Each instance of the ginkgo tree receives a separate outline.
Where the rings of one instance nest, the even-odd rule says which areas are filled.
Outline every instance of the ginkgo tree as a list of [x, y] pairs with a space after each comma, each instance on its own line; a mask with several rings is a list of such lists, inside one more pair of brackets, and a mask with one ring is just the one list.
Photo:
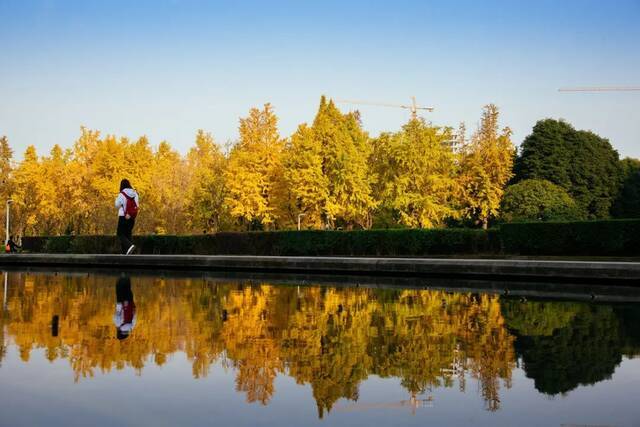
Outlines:
[[362, 130], [359, 113], [352, 113], [342, 114], [331, 100], [327, 101], [324, 95], [321, 100], [318, 112], [313, 123], [314, 136], [322, 148], [322, 172], [327, 177], [328, 185], [328, 197], [325, 204], [325, 212], [328, 227], [336, 227], [336, 221], [343, 223], [346, 228], [350, 229], [357, 225], [363, 228], [370, 228], [372, 223], [372, 212], [378, 203], [373, 199], [371, 186], [373, 181], [368, 162], [371, 149], [366, 132]]
[[199, 130], [196, 136], [195, 147], [191, 148], [187, 156], [187, 166], [185, 172], [187, 176], [186, 192], [187, 196], [186, 206], [189, 229], [204, 233], [221, 231], [230, 221], [227, 205], [225, 204], [226, 190], [225, 181], [226, 159], [210, 133]]
[[398, 220], [401, 224], [411, 227], [430, 228], [442, 225], [446, 219], [458, 216], [457, 196], [459, 192], [458, 187], [456, 158], [451, 144], [452, 136], [451, 129], [432, 126], [423, 119], [412, 119], [397, 133], [384, 133], [373, 141], [374, 147], [373, 163], [376, 171], [377, 179], [377, 187], [382, 205], [393, 209], [398, 215]]
[[461, 147], [461, 165], [460, 184], [462, 188], [462, 201], [465, 216], [471, 219], [486, 229], [491, 218], [497, 216], [504, 191], [509, 180], [513, 175], [513, 167], [516, 150], [511, 140], [511, 130], [507, 127], [499, 130], [499, 111], [496, 105], [490, 104], [484, 107], [479, 127], [468, 142]]
[[317, 114], [311, 126], [305, 124], [300, 126], [287, 145], [284, 176], [293, 201], [293, 205], [299, 213], [305, 215], [304, 220], [306, 225], [315, 228], [333, 228], [340, 226], [350, 229], [356, 227], [371, 228], [373, 210], [377, 204], [372, 195], [373, 176], [368, 162], [371, 149], [368, 136], [362, 129], [358, 112], [342, 114], [332, 101], [322, 96]]
[[288, 192], [287, 196], [281, 203], [285, 211], [289, 213], [292, 221], [296, 220], [299, 214], [304, 227], [319, 229], [323, 227], [326, 221], [326, 207], [329, 196], [329, 177], [323, 173], [323, 150], [319, 140], [315, 136], [314, 128], [304, 124], [299, 126], [288, 142], [286, 147], [283, 162], [284, 174], [283, 178]]
[[245, 229], [260, 228], [270, 229], [274, 227], [277, 219], [276, 198], [274, 192], [276, 185], [276, 180], [282, 167], [282, 154], [284, 147], [284, 142], [279, 135], [277, 127], [277, 118], [270, 104], [265, 104], [262, 110], [255, 108], [251, 109], [248, 117], [240, 119], [240, 124], [239, 128], [240, 140], [231, 150], [225, 172], [225, 183], [227, 191], [225, 202], [229, 207], [230, 213]]

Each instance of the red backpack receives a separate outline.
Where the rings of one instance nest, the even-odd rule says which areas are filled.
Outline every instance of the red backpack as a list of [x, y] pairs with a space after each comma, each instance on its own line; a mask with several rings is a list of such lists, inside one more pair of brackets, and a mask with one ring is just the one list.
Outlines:
[[134, 197], [130, 197], [123, 191], [120, 193], [125, 197], [126, 201], [126, 203], [124, 207], [124, 215], [126, 218], [127, 214], [131, 218], [135, 219], [138, 213], [138, 209], [139, 209]]

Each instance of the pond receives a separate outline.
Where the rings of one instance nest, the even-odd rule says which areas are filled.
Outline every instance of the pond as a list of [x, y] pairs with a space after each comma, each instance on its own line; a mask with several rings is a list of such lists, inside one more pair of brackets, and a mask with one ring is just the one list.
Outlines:
[[308, 281], [298, 283], [232, 278], [151, 276], [133, 273], [77, 273], [3, 272], [5, 283], [0, 331], [2, 344], [0, 355], [0, 425], [97, 426], [151, 425], [296, 426], [303, 425], [348, 426], [417, 425], [450, 426], [631, 426], [640, 424], [640, 327], [640, 304], [632, 303], [512, 297], [483, 291], [323, 285]]

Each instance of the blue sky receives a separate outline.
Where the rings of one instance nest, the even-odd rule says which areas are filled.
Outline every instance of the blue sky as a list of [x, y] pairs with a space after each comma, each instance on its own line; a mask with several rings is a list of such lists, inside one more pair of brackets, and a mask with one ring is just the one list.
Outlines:
[[[135, 138], [145, 133], [154, 145], [166, 139], [183, 154], [192, 145], [197, 128], [206, 129], [222, 144], [237, 137], [238, 118], [251, 108], [271, 101], [279, 117], [281, 134], [288, 137], [300, 123], [313, 121], [321, 93], [336, 98], [407, 104], [412, 96], [437, 110], [423, 115], [435, 124], [456, 126], [463, 120], [472, 131], [485, 104], [493, 102], [502, 109], [502, 123], [514, 129], [514, 142], [519, 144], [537, 120], [547, 117], [564, 118], [580, 129], [590, 129], [609, 139], [622, 156], [640, 157], [640, 92], [584, 94], [556, 92], [562, 86], [640, 85], [640, 1], [537, 0], [533, 1], [226, 1], [46, 1], [0, 0], [0, 134], [6, 134], [19, 159], [29, 143], [44, 154], [56, 143], [70, 148], [82, 125], [108, 133]], [[386, 130], [397, 130], [408, 118], [408, 112], [389, 108], [360, 106], [364, 127], [373, 135]]]

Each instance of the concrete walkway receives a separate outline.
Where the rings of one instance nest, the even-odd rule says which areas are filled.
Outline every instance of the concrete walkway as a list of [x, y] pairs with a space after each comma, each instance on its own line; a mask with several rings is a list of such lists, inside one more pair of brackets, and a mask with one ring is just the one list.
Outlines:
[[553, 280], [589, 282], [622, 282], [626, 285], [640, 286], [640, 262], [562, 261], [530, 260], [462, 259], [396, 258], [334, 257], [242, 256], [172, 255], [133, 255], [129, 256], [100, 254], [1, 254], [0, 267], [26, 268], [31, 267], [100, 268], [222, 271], [271, 272], [287, 273], [365, 275], [374, 276], [411, 277], [442, 276], [452, 277]]

